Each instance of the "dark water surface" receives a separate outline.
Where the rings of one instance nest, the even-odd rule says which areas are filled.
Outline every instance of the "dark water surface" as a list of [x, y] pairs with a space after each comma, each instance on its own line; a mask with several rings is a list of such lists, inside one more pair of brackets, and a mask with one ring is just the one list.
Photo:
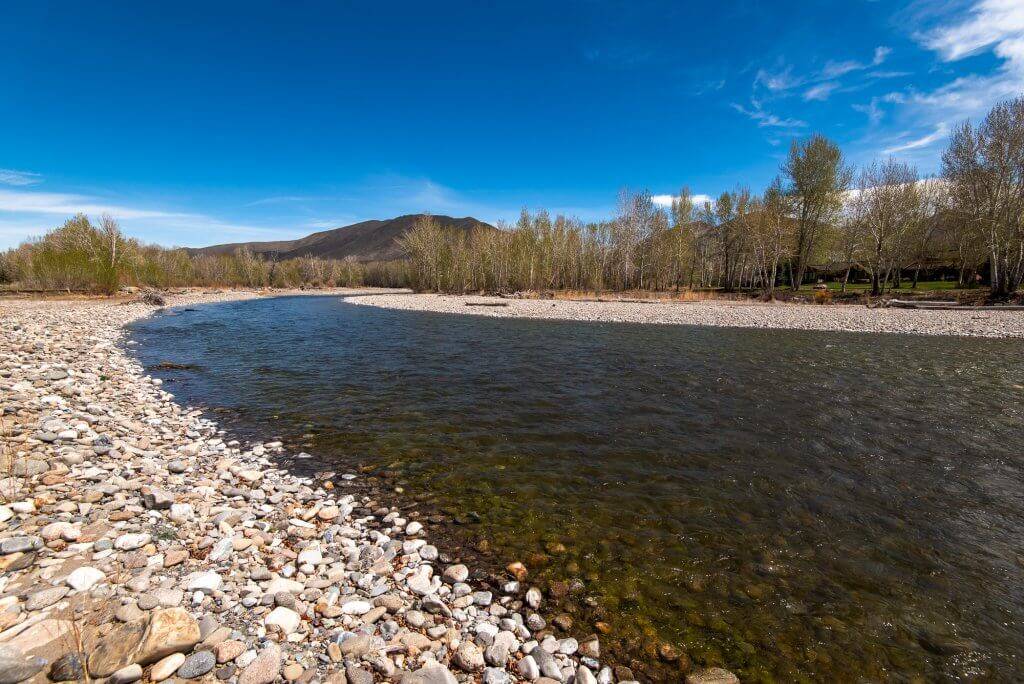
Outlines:
[[695, 663], [721, 664], [754, 681], [892, 681], [967, 679], [1003, 681], [1024, 679], [1024, 368], [1020, 341], [519, 320], [392, 311], [346, 304], [334, 298], [298, 297], [209, 305], [158, 316], [135, 325], [136, 352], [147, 367], [162, 361], [196, 365], [191, 371], [158, 371], [181, 401], [231, 409], [239, 424], [264, 435], [304, 435], [321, 468], [342, 470], [368, 464], [397, 471], [407, 491], [460, 515], [479, 514], [479, 524], [464, 526], [466, 540], [488, 538], [498, 560], [525, 559], [540, 582], [580, 579], [596, 607], [573, 630], [585, 635], [596, 618], [611, 623], [610, 645], [622, 638], [638, 657], [652, 662], [655, 646], [667, 641], [686, 651]]

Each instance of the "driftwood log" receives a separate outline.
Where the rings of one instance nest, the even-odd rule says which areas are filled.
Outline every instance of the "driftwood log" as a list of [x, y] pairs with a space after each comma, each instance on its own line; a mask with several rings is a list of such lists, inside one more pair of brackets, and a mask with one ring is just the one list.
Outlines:
[[894, 308], [916, 309], [923, 310], [953, 310], [976, 311], [1024, 311], [1024, 305], [993, 305], [987, 306], [961, 305], [955, 302], [945, 301], [911, 300], [894, 300], [889, 301], [887, 305]]
[[465, 302], [466, 306], [496, 307], [507, 307], [510, 305], [506, 302]]

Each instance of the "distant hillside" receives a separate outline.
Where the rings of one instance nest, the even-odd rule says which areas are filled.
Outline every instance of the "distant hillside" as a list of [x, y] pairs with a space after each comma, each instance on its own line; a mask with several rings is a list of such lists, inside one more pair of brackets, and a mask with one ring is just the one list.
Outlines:
[[[372, 220], [314, 233], [295, 240], [220, 244], [202, 248], [191, 248], [187, 250], [191, 255], [212, 254], [231, 254], [244, 247], [271, 260], [279, 260], [307, 256], [336, 259], [343, 259], [351, 257], [360, 262], [396, 260], [406, 257], [397, 239], [411, 229], [424, 214], [413, 214], [386, 220]], [[432, 216], [441, 226], [468, 233], [476, 229], [497, 230], [493, 226], [471, 217], [457, 218], [440, 215]]]

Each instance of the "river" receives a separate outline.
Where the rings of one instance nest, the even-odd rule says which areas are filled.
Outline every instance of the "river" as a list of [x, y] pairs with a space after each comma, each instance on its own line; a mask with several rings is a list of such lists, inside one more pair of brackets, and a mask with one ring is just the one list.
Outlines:
[[599, 620], [611, 630], [602, 640], [618, 656], [654, 664], [659, 644], [670, 644], [696, 664], [725, 665], [747, 681], [796, 681], [1018, 679], [1024, 676], [1024, 370], [1022, 341], [892, 335], [506, 319], [396, 311], [350, 305], [334, 297], [287, 297], [170, 310], [135, 324], [133, 352], [147, 368], [168, 360], [187, 368], [154, 370], [181, 402], [215, 408], [239, 434], [282, 437], [312, 455], [311, 465], [340, 472], [362, 467], [391, 478], [411, 499], [465, 523], [449, 526], [457, 543], [483, 548], [498, 566], [515, 559], [526, 561], [534, 580], [567, 594], [559, 610], [574, 618], [573, 634], [586, 635]]

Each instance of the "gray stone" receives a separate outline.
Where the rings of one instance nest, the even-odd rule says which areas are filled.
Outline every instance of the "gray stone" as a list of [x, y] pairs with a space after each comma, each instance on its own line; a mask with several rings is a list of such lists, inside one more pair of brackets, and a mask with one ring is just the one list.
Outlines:
[[26, 552], [41, 548], [43, 544], [42, 539], [35, 537], [22, 536], [5, 539], [0, 542], [0, 554], [5, 555], [21, 552]]
[[70, 589], [65, 586], [57, 586], [41, 590], [29, 595], [26, 599], [25, 605], [25, 609], [31, 611], [39, 610], [50, 606], [59, 601], [69, 593]]
[[209, 672], [216, 666], [216, 658], [212, 651], [200, 650], [187, 657], [185, 661], [177, 670], [177, 676], [186, 679], [196, 679]]
[[516, 644], [516, 639], [514, 633], [507, 631], [500, 631], [494, 638], [491, 644], [486, 650], [484, 656], [488, 664], [497, 667], [504, 667], [507, 663], [509, 656]]
[[84, 667], [81, 655], [77, 653], [69, 653], [56, 660], [52, 665], [49, 671], [49, 678], [53, 681], [57, 682], [64, 681], [75, 681], [84, 679]]
[[538, 645], [528, 654], [533, 657], [542, 675], [554, 679], [559, 682], [563, 681], [561, 670], [553, 656], [540, 646]]
[[493, 667], [489, 667], [484, 670], [482, 680], [483, 684], [511, 684], [511, 678], [507, 671], [501, 668]]
[[0, 645], [0, 684], [15, 684], [32, 677], [44, 668], [47, 664], [46, 660], [39, 657], [29, 657], [13, 646], [5, 645]]

